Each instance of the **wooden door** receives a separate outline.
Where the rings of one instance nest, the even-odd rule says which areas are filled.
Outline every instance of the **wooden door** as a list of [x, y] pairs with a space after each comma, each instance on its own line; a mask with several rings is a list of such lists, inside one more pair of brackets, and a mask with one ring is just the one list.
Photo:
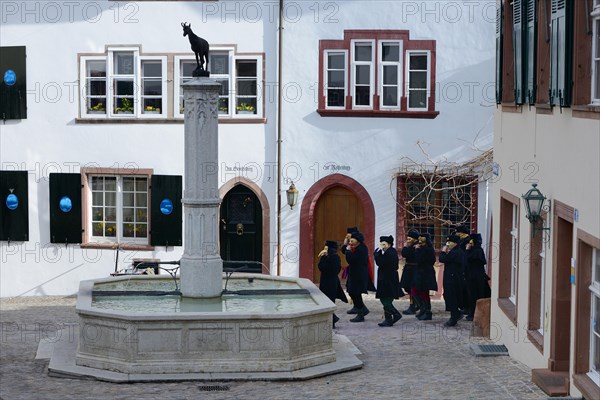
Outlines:
[[[342, 187], [334, 187], [325, 192], [318, 200], [315, 208], [314, 221], [315, 230], [314, 237], [314, 246], [315, 252], [314, 257], [313, 278], [313, 282], [318, 283], [320, 278], [320, 272], [318, 269], [318, 260], [317, 255], [323, 248], [326, 240], [336, 240], [341, 248], [347, 227], [356, 226], [362, 230], [364, 218], [363, 213], [363, 208], [358, 199], [351, 191]], [[345, 266], [345, 258], [339, 252], [342, 259], [342, 266]]]
[[[255, 261], [262, 262], [262, 208], [260, 202], [257, 197], [250, 189], [243, 185], [237, 185], [226, 194], [221, 205], [220, 216], [220, 250], [221, 256], [224, 261]], [[257, 272], [261, 273], [261, 268], [257, 267]]]

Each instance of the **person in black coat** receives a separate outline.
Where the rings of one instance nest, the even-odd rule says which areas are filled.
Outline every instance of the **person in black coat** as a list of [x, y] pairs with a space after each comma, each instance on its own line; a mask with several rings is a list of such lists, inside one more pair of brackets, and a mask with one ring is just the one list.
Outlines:
[[416, 318], [420, 320], [432, 320], [431, 303], [429, 291], [432, 290], [437, 291], [437, 283], [434, 266], [436, 259], [435, 254], [429, 233], [421, 233], [419, 237], [419, 241], [415, 248], [415, 257], [417, 265], [414, 272], [412, 289], [411, 294], [419, 299], [421, 306], [421, 310], [416, 314]]
[[446, 305], [446, 311], [450, 311], [451, 314], [449, 319], [444, 325], [449, 327], [455, 326], [460, 319], [464, 316], [459, 310], [459, 306], [461, 303], [461, 298], [463, 291], [463, 264], [464, 256], [463, 251], [459, 245], [461, 238], [457, 235], [453, 234], [448, 237], [446, 244], [442, 249], [439, 256], [439, 261], [444, 264], [443, 284], [444, 298]]
[[[319, 258], [318, 267], [321, 273], [320, 278], [319, 288], [334, 304], [337, 298], [347, 303], [348, 301], [341, 287], [338, 275], [341, 269], [341, 257], [337, 254], [338, 250], [338, 245], [336, 241], [331, 241], [327, 240], [324, 248], [319, 254]], [[339, 319], [334, 312], [333, 317], [333, 328], [335, 328], [335, 324]]]
[[369, 251], [367, 247], [364, 243], [364, 235], [356, 231], [351, 233], [351, 237], [349, 241], [349, 247], [343, 246], [342, 249], [348, 263], [347, 290], [352, 300], [357, 313], [356, 317], [352, 318], [349, 322], [363, 322], [365, 317], [369, 312], [362, 299], [362, 293], [367, 293], [369, 288], [374, 285], [369, 277], [368, 264]]
[[374, 253], [374, 257], [375, 261], [378, 266], [376, 298], [380, 299], [383, 306], [385, 319], [377, 325], [384, 327], [390, 327], [402, 317], [400, 313], [393, 305], [393, 300], [404, 296], [405, 294], [401, 288], [398, 273], [399, 265], [399, 260], [397, 252], [393, 245], [394, 240], [392, 236], [380, 236], [380, 247]]
[[482, 239], [480, 233], [470, 234], [470, 240], [466, 247], [465, 258], [466, 262], [465, 269], [465, 274], [468, 297], [468, 313], [466, 319], [470, 321], [473, 320], [477, 300], [481, 298], [487, 298], [491, 297], [491, 290], [489, 284], [489, 278], [485, 270], [485, 266], [487, 262], [484, 251], [482, 247]]
[[412, 229], [407, 232], [407, 238], [404, 246], [401, 250], [402, 257], [405, 261], [400, 281], [400, 287], [410, 295], [410, 304], [408, 308], [401, 313], [405, 315], [414, 315], [420, 308], [419, 304], [420, 300], [411, 294], [414, 271], [416, 267], [415, 246], [418, 242], [419, 233], [416, 229]]

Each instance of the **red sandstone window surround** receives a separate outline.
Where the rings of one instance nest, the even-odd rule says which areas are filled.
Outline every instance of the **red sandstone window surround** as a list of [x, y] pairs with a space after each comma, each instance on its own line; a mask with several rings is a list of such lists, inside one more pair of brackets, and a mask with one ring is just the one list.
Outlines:
[[347, 117], [434, 118], [439, 114], [435, 107], [436, 40], [410, 40], [408, 30], [345, 30], [343, 40], [321, 40], [319, 47], [319, 95], [317, 112], [324, 117], [336, 116]]

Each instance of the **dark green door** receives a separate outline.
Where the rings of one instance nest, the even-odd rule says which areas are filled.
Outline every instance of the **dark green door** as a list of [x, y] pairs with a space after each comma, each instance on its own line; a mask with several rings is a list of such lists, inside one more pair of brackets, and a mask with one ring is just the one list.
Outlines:
[[[226, 194], [221, 205], [220, 216], [220, 251], [223, 261], [252, 261], [257, 262], [249, 265], [253, 272], [261, 272], [262, 250], [262, 207], [256, 195], [247, 187], [243, 185], [237, 185]], [[239, 265], [234, 263], [230, 264], [224, 263], [224, 267]]]

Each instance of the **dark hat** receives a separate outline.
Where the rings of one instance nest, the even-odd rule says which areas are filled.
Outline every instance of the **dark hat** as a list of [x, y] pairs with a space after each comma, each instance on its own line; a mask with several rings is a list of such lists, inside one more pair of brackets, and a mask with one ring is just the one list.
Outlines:
[[407, 232], [407, 236], [412, 238], [414, 239], [418, 239], [419, 235], [419, 232], [417, 230], [413, 229], [412, 229]]
[[459, 236], [455, 234], [452, 234], [447, 237], [447, 241], [455, 243], [460, 243], [461, 240]]
[[388, 236], [381, 236], [380, 238], [380, 242], [386, 242], [391, 246], [393, 245], [394, 241], [394, 240], [392, 235]]
[[470, 230], [469, 229], [466, 225], [462, 224], [458, 226], [457, 226], [454, 233], [459, 233], [470, 234]]
[[473, 240], [474, 244], [480, 246], [481, 246], [482, 243], [482, 239], [481, 234], [477, 233], [475, 233], [470, 235], [470, 239]]
[[364, 236], [361, 232], [357, 231], [353, 231], [352, 233], [351, 231], [351, 238], [353, 238], [359, 241], [360, 242], [364, 242]]
[[357, 232], [359, 231], [357, 227], [348, 227], [347, 229], [347, 233]]
[[431, 235], [427, 232], [423, 232], [425, 233], [420, 233], [419, 237], [423, 237], [425, 238], [428, 245], [431, 245]]
[[338, 244], [337, 241], [327, 240], [325, 243], [328, 248], [329, 251], [335, 250], [336, 252], [338, 248]]

